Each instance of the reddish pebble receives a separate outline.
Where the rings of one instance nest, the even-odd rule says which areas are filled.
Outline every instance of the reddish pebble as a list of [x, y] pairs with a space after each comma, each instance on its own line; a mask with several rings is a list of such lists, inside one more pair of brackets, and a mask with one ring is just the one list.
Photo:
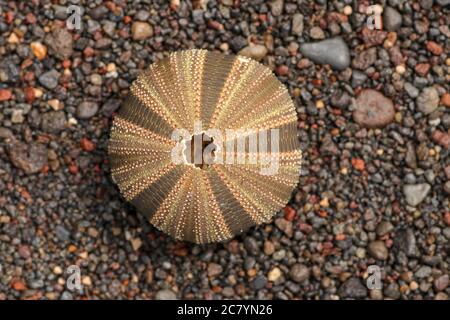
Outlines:
[[223, 30], [224, 28], [223, 24], [222, 24], [219, 22], [214, 20], [210, 20], [207, 25], [213, 29], [218, 30]]
[[276, 72], [279, 76], [284, 76], [288, 74], [289, 70], [289, 68], [285, 65], [279, 65], [281, 66], [277, 67]]
[[346, 235], [341, 233], [342, 234], [337, 234], [335, 238], [337, 241], [342, 241], [346, 239]]
[[83, 150], [90, 152], [94, 150], [95, 148], [95, 144], [93, 142], [86, 138], [82, 138], [80, 142], [80, 145]]
[[78, 173], [78, 168], [76, 164], [75, 163], [71, 163], [69, 166], [69, 171], [70, 173], [75, 175], [76, 174]]
[[25, 98], [28, 103], [30, 103], [34, 102], [35, 98], [35, 89], [32, 87], [26, 87], [24, 90]]
[[449, 107], [450, 107], [450, 93], [445, 93], [441, 98], [441, 102], [444, 106]]
[[432, 135], [432, 140], [436, 143], [447, 149], [450, 147], [450, 135], [446, 133], [439, 130], [435, 130]]
[[435, 55], [441, 55], [443, 51], [443, 50], [442, 46], [437, 43], [433, 41], [428, 41], [426, 45], [428, 51]]
[[129, 16], [124, 16], [123, 20], [125, 24], [129, 24], [132, 20], [133, 19]]
[[444, 220], [447, 225], [450, 226], [450, 212], [448, 212], [444, 214]]
[[292, 221], [294, 218], [296, 214], [296, 210], [289, 206], [286, 206], [284, 209], [284, 218], [288, 221]]
[[365, 164], [364, 160], [363, 160], [359, 158], [352, 158], [351, 162], [353, 167], [358, 170], [361, 171], [363, 171], [365, 168]]
[[34, 14], [30, 12], [31, 13], [28, 13], [25, 17], [27, 23], [30, 24], [35, 24], [37, 20], [35, 15]]
[[25, 285], [21, 280], [16, 279], [14, 280], [13, 281], [11, 285], [14, 290], [19, 291], [23, 291], [27, 289]]
[[6, 20], [7, 24], [11, 24], [14, 20], [14, 13], [12, 11], [8, 11], [7, 13], [6, 11]]
[[83, 53], [85, 57], [89, 57], [93, 56], [95, 52], [93, 48], [89, 47], [86, 47], [83, 52]]
[[63, 68], [68, 69], [66, 68], [70, 68], [71, 64], [71, 61], [68, 59], [64, 59], [66, 60], [63, 60], [62, 64]]
[[416, 65], [415, 68], [416, 73], [420, 75], [421, 76], [426, 76], [428, 73], [430, 68], [430, 64], [426, 63], [420, 63]]
[[12, 94], [11, 90], [7, 89], [0, 89], [0, 101], [5, 101], [9, 100], [12, 96]]

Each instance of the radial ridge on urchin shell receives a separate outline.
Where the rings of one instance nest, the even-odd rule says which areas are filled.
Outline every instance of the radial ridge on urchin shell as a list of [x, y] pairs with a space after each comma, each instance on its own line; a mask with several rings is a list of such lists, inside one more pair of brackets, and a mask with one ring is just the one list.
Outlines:
[[[274, 214], [288, 202], [298, 181], [302, 154], [297, 135], [297, 117], [294, 106], [286, 88], [267, 67], [249, 58], [229, 55], [203, 50], [186, 50], [172, 53], [166, 58], [153, 64], [134, 81], [127, 96], [113, 121], [108, 149], [110, 158], [112, 177], [124, 198], [135, 206], [153, 225], [177, 239], [198, 243], [207, 243], [227, 240], [255, 225], [269, 222]], [[264, 167], [276, 167], [271, 174], [264, 173]], [[174, 162], [174, 154], [178, 155], [178, 160]], [[177, 137], [173, 132], [184, 133]]]

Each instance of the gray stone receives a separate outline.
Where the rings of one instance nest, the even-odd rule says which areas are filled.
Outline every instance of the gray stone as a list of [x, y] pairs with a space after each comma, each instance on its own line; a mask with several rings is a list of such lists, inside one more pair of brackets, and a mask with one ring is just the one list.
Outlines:
[[410, 83], [409, 82], [405, 82], [404, 85], [404, 89], [408, 95], [412, 98], [417, 98], [419, 94], [419, 90], [414, 86]]
[[46, 113], [42, 115], [42, 119], [41, 126], [42, 130], [49, 133], [57, 133], [61, 131], [65, 128], [66, 122], [66, 117], [64, 112], [62, 111], [52, 111]]
[[437, 109], [439, 104], [439, 95], [437, 91], [434, 87], [426, 87], [428, 88], [424, 88], [416, 100], [416, 104], [419, 111], [424, 114], [427, 115], [431, 113]]
[[259, 290], [263, 289], [266, 285], [267, 284], [267, 280], [265, 276], [259, 275], [260, 276], [256, 276], [250, 283], [250, 287], [254, 290]]
[[61, 74], [54, 69], [51, 70], [41, 75], [38, 79], [41, 85], [42, 85], [46, 88], [52, 90], [50, 89], [55, 89], [58, 85], [59, 78]]
[[360, 279], [356, 277], [351, 277], [341, 285], [338, 292], [340, 297], [343, 298], [360, 298], [358, 299], [365, 298], [367, 295], [367, 289], [362, 283]]
[[333, 68], [338, 70], [342, 70], [348, 67], [350, 63], [350, 55], [348, 47], [341, 37], [335, 37], [335, 38], [323, 40], [323, 41], [311, 43], [305, 43], [300, 46], [300, 50], [303, 55], [309, 59], [316, 63], [323, 64], [330, 64]]
[[363, 72], [357, 70], [353, 70], [352, 75], [352, 79], [351, 84], [353, 88], [355, 88], [363, 85], [366, 80], [367, 80], [368, 76]]
[[337, 90], [332, 96], [330, 100], [331, 105], [339, 108], [344, 109], [348, 107], [351, 101], [349, 94], [345, 91], [343, 90]]
[[401, 297], [401, 293], [399, 289], [399, 285], [397, 283], [393, 282], [394, 283], [390, 283], [388, 286], [387, 285], [383, 291], [384, 295], [389, 298], [394, 299], [398, 299]]
[[404, 185], [403, 188], [403, 193], [404, 193], [407, 204], [413, 207], [414, 207], [420, 204], [427, 196], [431, 189], [430, 185], [426, 183], [421, 183], [423, 184], [419, 184], [411, 185], [413, 184]]
[[432, 271], [432, 268], [429, 266], [421, 266], [415, 273], [415, 277], [417, 277], [419, 279], [426, 278], [431, 275]]
[[402, 252], [408, 256], [409, 257], [415, 257], [417, 254], [416, 239], [414, 233], [412, 229], [404, 229], [399, 231], [398, 231], [393, 238], [395, 247], [398, 252]]
[[68, 241], [70, 237], [70, 233], [64, 227], [60, 225], [58, 225], [55, 229], [55, 233], [58, 240], [63, 241]]
[[244, 240], [244, 247], [249, 254], [252, 255], [256, 256], [257, 255], [260, 253], [260, 249], [256, 240], [252, 237], [246, 237]]
[[175, 293], [171, 290], [167, 289], [162, 289], [164, 290], [160, 290], [156, 293], [155, 298], [157, 300], [176, 300], [177, 298]]
[[121, 103], [121, 101], [116, 99], [108, 99], [103, 105], [101, 109], [101, 112], [104, 116], [109, 117], [120, 107]]
[[97, 103], [89, 101], [84, 101], [79, 105], [78, 105], [76, 113], [78, 118], [81, 119], [88, 119], [94, 116], [97, 112], [99, 108]]
[[400, 13], [395, 9], [389, 6], [384, 9], [383, 14], [383, 20], [384, 26], [387, 31], [395, 31], [400, 28], [400, 27], [402, 23], [402, 17]]

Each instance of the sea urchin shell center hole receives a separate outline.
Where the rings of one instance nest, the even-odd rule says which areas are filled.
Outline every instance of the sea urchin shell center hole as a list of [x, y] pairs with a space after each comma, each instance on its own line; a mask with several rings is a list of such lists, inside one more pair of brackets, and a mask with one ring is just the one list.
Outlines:
[[214, 158], [217, 147], [214, 143], [214, 138], [210, 137], [204, 133], [199, 133], [201, 134], [192, 135], [190, 139], [185, 141], [185, 145], [184, 154], [186, 158], [188, 164], [194, 165], [196, 168], [203, 169], [214, 162]]

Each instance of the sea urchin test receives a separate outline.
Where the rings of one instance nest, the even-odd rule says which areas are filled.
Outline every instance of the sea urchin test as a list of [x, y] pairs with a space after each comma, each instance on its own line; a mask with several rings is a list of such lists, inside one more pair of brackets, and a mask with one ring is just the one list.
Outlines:
[[293, 103], [286, 89], [268, 68], [249, 58], [222, 54], [203, 50], [190, 50], [172, 53], [166, 58], [153, 64], [136, 79], [113, 122], [108, 150], [112, 169], [112, 176], [124, 198], [133, 204], [153, 225], [177, 239], [198, 243], [224, 241], [253, 226], [269, 222], [274, 214], [288, 202], [298, 181], [302, 153], [297, 136], [297, 118]]

